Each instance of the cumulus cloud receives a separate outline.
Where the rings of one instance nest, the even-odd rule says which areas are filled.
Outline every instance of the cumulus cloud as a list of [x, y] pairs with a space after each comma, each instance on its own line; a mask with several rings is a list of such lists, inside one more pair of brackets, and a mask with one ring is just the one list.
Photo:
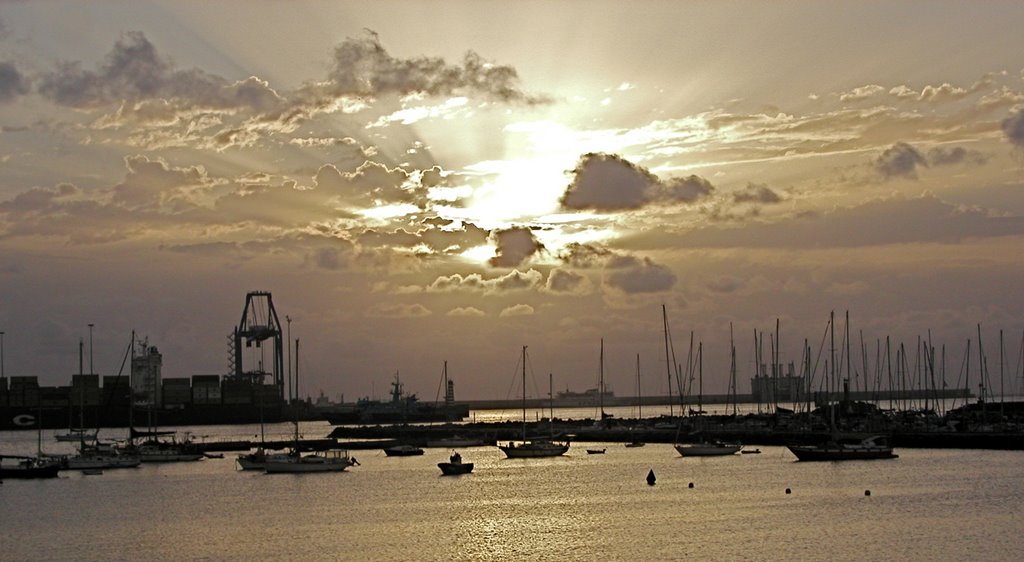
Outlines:
[[545, 290], [551, 293], [568, 294], [583, 294], [587, 292], [588, 284], [588, 279], [583, 275], [576, 272], [562, 269], [553, 269], [549, 274], [545, 286]]
[[885, 88], [879, 85], [871, 84], [855, 88], [848, 92], [841, 93], [839, 97], [840, 101], [846, 102], [859, 101], [873, 97], [885, 91]]
[[1009, 141], [1015, 146], [1024, 148], [1024, 110], [1017, 110], [1001, 122], [1001, 128]]
[[744, 189], [733, 193], [733, 201], [737, 203], [750, 203], [773, 204], [778, 203], [782, 201], [782, 197], [777, 193], [764, 184], [760, 184], [748, 183]]
[[570, 172], [574, 178], [560, 199], [561, 206], [568, 209], [591, 209], [603, 211], [638, 209], [648, 204], [667, 204], [692, 203], [712, 193], [715, 188], [708, 181], [695, 175], [670, 179], [663, 181], [644, 167], [632, 163], [616, 154], [589, 153], [582, 156], [575, 169]]
[[13, 63], [5, 61], [0, 61], [0, 103], [7, 103], [22, 95], [28, 93], [30, 89], [30, 83], [27, 77], [24, 76]]
[[543, 275], [537, 271], [532, 269], [525, 273], [515, 270], [501, 276], [492, 278], [485, 278], [476, 273], [467, 275], [456, 274], [438, 277], [426, 289], [433, 292], [445, 292], [465, 290], [477, 291], [489, 294], [532, 289], [543, 285]]
[[534, 315], [535, 311], [532, 306], [525, 304], [518, 304], [513, 306], [505, 308], [499, 313], [499, 317], [503, 318], [507, 317], [524, 316]]
[[367, 160], [353, 171], [341, 171], [333, 164], [327, 164], [320, 167], [313, 179], [314, 187], [325, 196], [332, 197], [349, 204], [384, 204], [407, 203], [423, 208], [426, 204], [426, 189], [410, 182], [411, 174], [400, 167], [390, 168], [383, 164]]
[[199, 167], [173, 168], [161, 159], [152, 160], [142, 155], [125, 157], [125, 161], [128, 172], [123, 182], [115, 185], [112, 191], [112, 199], [114, 203], [128, 208], [155, 208], [185, 202], [184, 188], [203, 185], [208, 182], [205, 171]]
[[897, 177], [916, 178], [916, 171], [919, 166], [928, 166], [927, 161], [915, 147], [903, 142], [898, 142], [885, 150], [873, 163], [874, 169], [887, 179]]
[[650, 293], [667, 291], [675, 284], [677, 277], [668, 267], [655, 263], [649, 258], [639, 258], [632, 256], [620, 256], [608, 264], [605, 279], [605, 284], [628, 294]]
[[487, 315], [481, 310], [471, 306], [467, 307], [457, 307], [448, 311], [445, 315], [452, 317], [483, 317]]
[[516, 227], [508, 229], [495, 231], [492, 235], [496, 245], [496, 255], [487, 261], [492, 267], [516, 267], [538, 252], [543, 250], [544, 246], [536, 238], [530, 228], [520, 227]]

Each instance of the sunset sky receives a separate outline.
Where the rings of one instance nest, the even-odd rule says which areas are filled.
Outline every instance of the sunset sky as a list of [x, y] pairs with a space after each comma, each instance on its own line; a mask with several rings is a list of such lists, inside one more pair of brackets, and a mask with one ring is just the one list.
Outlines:
[[603, 337], [606, 381], [618, 395], [634, 394], [637, 353], [646, 394], [668, 392], [661, 307], [666, 305], [678, 362], [685, 362], [691, 331], [704, 345], [705, 392], [727, 391], [730, 322], [736, 337], [739, 392], [749, 392], [755, 330], [770, 334], [780, 320], [783, 362], [799, 361], [805, 337], [817, 354], [830, 313], [850, 314], [854, 358], [861, 359], [860, 337], [873, 365], [878, 341], [905, 342], [912, 367], [918, 336], [948, 347], [946, 381], [956, 384], [967, 340], [981, 327], [991, 378], [997, 379], [999, 329], [1005, 331], [1007, 391], [1019, 362], [1024, 308], [1024, 2], [435, 2], [0, 2], [0, 316], [6, 375], [38, 375], [44, 384], [65, 384], [78, 369], [78, 343], [93, 322], [96, 372], [115, 375], [132, 329], [162, 350], [165, 377], [228, 372], [228, 336], [240, 319], [247, 291], [266, 290], [300, 342], [303, 394], [381, 395], [395, 372], [423, 399], [434, 400], [445, 360], [459, 398], [514, 398], [520, 349], [529, 345], [532, 395], [546, 394], [549, 372], [557, 390], [596, 387]]

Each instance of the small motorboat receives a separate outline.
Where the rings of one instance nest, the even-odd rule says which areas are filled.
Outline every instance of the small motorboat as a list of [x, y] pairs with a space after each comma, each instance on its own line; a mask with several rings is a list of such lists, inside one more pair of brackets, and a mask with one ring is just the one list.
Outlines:
[[460, 454], [455, 452], [449, 457], [449, 462], [442, 462], [437, 465], [441, 470], [443, 475], [451, 475], [466, 474], [472, 472], [474, 466], [473, 463], [464, 463]]
[[588, 454], [604, 454], [606, 450], [606, 449], [601, 448], [603, 449], [588, 449], [586, 450]]

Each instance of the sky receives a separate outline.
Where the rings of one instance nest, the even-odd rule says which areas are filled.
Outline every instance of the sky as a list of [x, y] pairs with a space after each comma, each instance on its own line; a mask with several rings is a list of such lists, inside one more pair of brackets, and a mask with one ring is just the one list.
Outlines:
[[[250, 291], [268, 291], [290, 337], [301, 342], [298, 362], [303, 396], [381, 397], [395, 374], [423, 400], [436, 399], [445, 363], [459, 399], [515, 399], [523, 345], [528, 347], [529, 396], [546, 396], [550, 379], [556, 390], [594, 388], [600, 376], [617, 395], [647, 394], [667, 394], [672, 364], [692, 365], [699, 346], [704, 393], [727, 393], [735, 342], [737, 390], [749, 393], [758, 336], [765, 363], [778, 336], [779, 361], [800, 363], [810, 347], [818, 386], [832, 347], [825, 334], [833, 311], [840, 356], [849, 356], [854, 387], [869, 385], [884, 364], [921, 372], [920, 341], [932, 342], [949, 386], [977, 385], [979, 331], [991, 389], [1019, 392], [1024, 296], [1024, 4], [1017, 2], [578, 2], [100, 1], [0, 2], [0, 316], [6, 376], [38, 376], [42, 384], [65, 384], [79, 369], [79, 341], [86, 341], [97, 374], [116, 375], [133, 330], [164, 354], [164, 378], [229, 372], [229, 340]], [[270, 363], [263, 348], [246, 350], [243, 364]], [[664, 318], [668, 320], [673, 358], [666, 361]]]

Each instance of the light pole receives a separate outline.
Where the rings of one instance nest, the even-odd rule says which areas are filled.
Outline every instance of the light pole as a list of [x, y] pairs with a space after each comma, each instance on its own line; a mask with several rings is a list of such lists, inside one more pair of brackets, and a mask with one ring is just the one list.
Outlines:
[[3, 344], [4, 336], [5, 332], [0, 331], [0, 381], [4, 381], [3, 358]]
[[88, 326], [89, 330], [89, 359], [90, 369], [89, 374], [91, 375], [95, 374], [93, 366], [93, 330], [94, 324], [89, 322]]

